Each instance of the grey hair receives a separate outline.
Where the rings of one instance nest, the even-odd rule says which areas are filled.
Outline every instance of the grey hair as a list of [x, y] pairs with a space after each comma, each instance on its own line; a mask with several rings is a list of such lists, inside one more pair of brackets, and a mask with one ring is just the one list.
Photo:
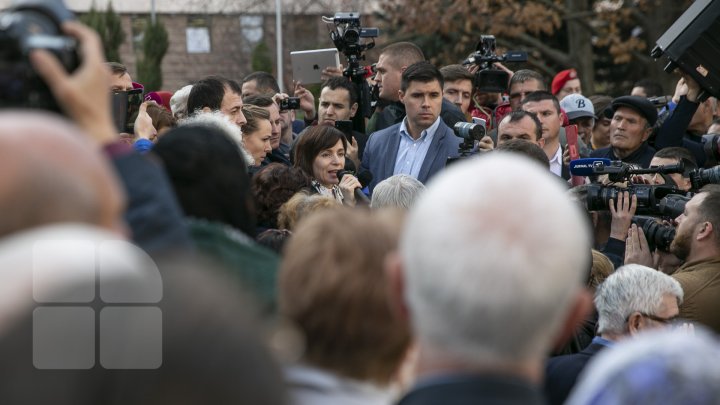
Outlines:
[[235, 142], [238, 146], [245, 161], [248, 165], [252, 165], [255, 160], [251, 154], [246, 150], [242, 135], [242, 131], [240, 127], [232, 122], [230, 120], [227, 116], [220, 111], [206, 112], [199, 111], [192, 116], [179, 121], [179, 126], [190, 125], [194, 125], [211, 126], [221, 131]]
[[676, 297], [678, 301], [678, 305], [682, 303], [683, 297], [683, 291], [678, 281], [659, 271], [645, 266], [634, 264], [629, 264], [619, 268], [604, 281], [597, 289], [594, 301], [599, 315], [598, 324], [598, 333], [624, 333], [626, 329], [625, 325], [629, 316], [636, 311], [652, 315], [659, 312], [664, 294], [670, 294]]
[[193, 86], [191, 85], [187, 85], [182, 88], [174, 93], [170, 100], [170, 105], [173, 116], [177, 119], [183, 119], [187, 117], [187, 104], [188, 98]]
[[407, 209], [410, 209], [421, 193], [425, 190], [425, 186], [418, 180], [406, 174], [399, 174], [390, 177], [382, 181], [375, 187], [370, 204], [371, 208], [395, 207]]

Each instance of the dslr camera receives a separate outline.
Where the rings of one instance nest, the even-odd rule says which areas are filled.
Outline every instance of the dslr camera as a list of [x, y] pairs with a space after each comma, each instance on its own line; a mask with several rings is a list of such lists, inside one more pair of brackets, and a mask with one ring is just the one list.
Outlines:
[[463, 122], [458, 122], [454, 125], [453, 129], [456, 136], [461, 138], [465, 141], [460, 145], [459, 150], [461, 157], [467, 156], [471, 153], [475, 146], [475, 143], [480, 141], [486, 134], [486, 120], [479, 118], [473, 118], [473, 123]]
[[300, 107], [300, 98], [296, 97], [289, 97], [281, 100], [279, 105], [280, 111], [285, 111], [299, 109]]
[[501, 62], [523, 62], [527, 61], [527, 53], [522, 51], [509, 51], [502, 55], [496, 55], [496, 40], [494, 36], [490, 35], [481, 35], [481, 38], [476, 47], [476, 51], [467, 58], [462, 64], [467, 65], [475, 64], [480, 68], [475, 76], [474, 82], [474, 86], [483, 92], [501, 93], [506, 91], [509, 83], [509, 73], [494, 67], [492, 63]]
[[0, 12], [0, 108], [12, 107], [41, 109], [61, 112], [59, 105], [51, 93], [48, 87], [32, 68], [29, 59], [30, 52], [38, 49], [50, 51], [68, 72], [73, 72], [79, 65], [76, 40], [62, 34], [61, 24], [74, 19], [74, 15], [65, 6], [61, 0], [21, 0], [15, 2], [11, 7]]

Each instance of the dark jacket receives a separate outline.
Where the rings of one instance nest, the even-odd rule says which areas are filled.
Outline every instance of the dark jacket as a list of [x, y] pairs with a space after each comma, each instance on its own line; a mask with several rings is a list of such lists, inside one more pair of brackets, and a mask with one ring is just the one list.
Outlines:
[[591, 157], [600, 158], [606, 158], [615, 161], [620, 160], [625, 163], [635, 164], [645, 168], [649, 167], [652, 159], [656, 151], [655, 149], [649, 146], [647, 142], [643, 142], [639, 148], [628, 156], [622, 159], [618, 158], [614, 153], [612, 146], [607, 147], [595, 150], [590, 154]]
[[400, 401], [397, 405], [466, 405], [473, 404], [496, 405], [509, 405], [513, 404], [534, 405], [546, 404], [540, 391], [528, 382], [519, 378], [505, 376], [483, 375], [466, 375], [464, 376], [437, 376], [434, 383], [421, 384], [410, 390]]
[[564, 403], [577, 381], [578, 377], [592, 357], [606, 347], [599, 343], [592, 343], [579, 353], [554, 357], [549, 359], [546, 366], [545, 389], [545, 393], [548, 400], [551, 405], [557, 404], [560, 405]]

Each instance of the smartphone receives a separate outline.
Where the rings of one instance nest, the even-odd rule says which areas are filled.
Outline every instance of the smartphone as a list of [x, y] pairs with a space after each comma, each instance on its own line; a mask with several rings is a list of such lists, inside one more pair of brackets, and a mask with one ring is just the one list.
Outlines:
[[288, 97], [288, 98], [280, 100], [280, 111], [295, 110], [300, 108], [300, 98], [296, 97]]
[[339, 120], [335, 121], [335, 128], [339, 129], [340, 131], [344, 133], [348, 141], [348, 142], [352, 142], [353, 132], [353, 122], [350, 120]]
[[[576, 125], [569, 125], [565, 127], [566, 138], [567, 140], [567, 147], [569, 151], [570, 161], [576, 160], [580, 158], [578, 144], [578, 130]], [[571, 175], [571, 185], [576, 186], [584, 184], [585, 179], [581, 176], [577, 176]]]
[[143, 101], [143, 89], [134, 89], [129, 91], [121, 91], [111, 93], [113, 118], [116, 129], [121, 133], [134, 134], [134, 124], [139, 112], [139, 108]]

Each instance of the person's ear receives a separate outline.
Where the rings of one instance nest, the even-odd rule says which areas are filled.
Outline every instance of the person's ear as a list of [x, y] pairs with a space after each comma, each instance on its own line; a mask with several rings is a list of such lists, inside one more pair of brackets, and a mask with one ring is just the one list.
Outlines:
[[540, 148], [544, 148], [545, 144], [545, 139], [546, 138], [542, 137], [536, 142], [538, 142], [538, 146], [540, 146]]
[[571, 307], [566, 316], [564, 321], [557, 332], [555, 340], [555, 348], [561, 348], [568, 342], [577, 329], [577, 328], [587, 317], [591, 313], [592, 307], [592, 295], [588, 289], [582, 286], [578, 291], [575, 297], [571, 302]]
[[385, 275], [387, 280], [388, 291], [387, 292], [391, 310], [401, 321], [408, 322], [410, 317], [410, 313], [405, 300], [405, 289], [404, 270], [401, 258], [398, 252], [392, 252], [385, 257], [384, 264]]
[[399, 100], [402, 104], [404, 101], [405, 94], [402, 90], [398, 90]]
[[358, 103], [353, 103], [353, 104], [350, 109], [350, 118], [353, 118], [355, 115], [357, 111], [358, 107]]
[[714, 228], [712, 223], [708, 221], [707, 221], [700, 224], [700, 230], [696, 237], [697, 241], [703, 240], [709, 238], [713, 236]]
[[644, 130], [644, 132], [642, 140], [645, 141], [649, 138], [653, 131], [653, 127], [649, 127]]
[[628, 330], [630, 335], [638, 334], [643, 328], [643, 319], [642, 315], [638, 312], [633, 312], [628, 318]]

